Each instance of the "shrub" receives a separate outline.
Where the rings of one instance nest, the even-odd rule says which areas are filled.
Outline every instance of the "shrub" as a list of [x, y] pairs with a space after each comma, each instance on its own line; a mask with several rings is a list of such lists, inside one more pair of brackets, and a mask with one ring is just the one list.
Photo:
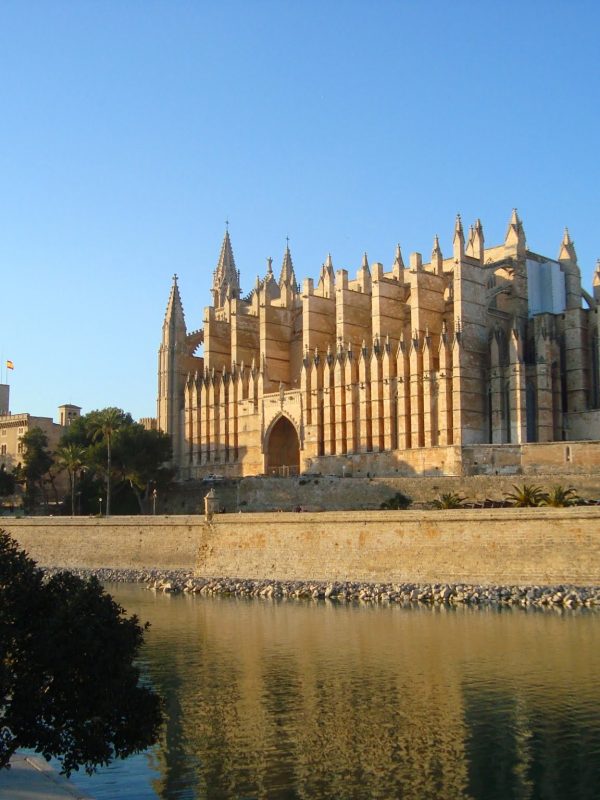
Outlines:
[[406, 510], [412, 503], [412, 499], [408, 496], [401, 492], [398, 492], [388, 500], [381, 503], [380, 508], [386, 510]]
[[542, 505], [553, 507], [565, 507], [577, 504], [580, 500], [580, 498], [573, 487], [565, 487], [561, 485], [556, 485], [546, 495], [542, 501]]
[[462, 508], [466, 498], [461, 497], [458, 493], [452, 492], [448, 492], [440, 495], [437, 499], [433, 501], [434, 507], [437, 509], [453, 509]]
[[505, 495], [506, 499], [511, 502], [512, 506], [517, 507], [538, 507], [544, 502], [546, 496], [541, 487], [530, 484], [525, 484], [521, 487], [513, 485], [514, 491]]

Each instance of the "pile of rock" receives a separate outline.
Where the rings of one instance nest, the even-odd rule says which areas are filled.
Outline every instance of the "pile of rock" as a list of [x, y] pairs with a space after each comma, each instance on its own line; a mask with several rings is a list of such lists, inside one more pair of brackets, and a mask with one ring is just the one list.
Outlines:
[[[554, 586], [533, 585], [529, 586], [490, 586], [442, 583], [426, 584], [421, 583], [377, 584], [354, 582], [286, 581], [196, 577], [189, 571], [104, 569], [91, 570], [75, 569], [69, 570], [83, 577], [94, 575], [103, 583], [125, 582], [145, 584], [149, 589], [160, 592], [276, 599], [325, 600], [340, 602], [358, 602], [382, 604], [469, 605], [515, 606], [522, 607], [600, 607], [600, 587]], [[50, 574], [60, 571], [54, 568], [45, 570]]]

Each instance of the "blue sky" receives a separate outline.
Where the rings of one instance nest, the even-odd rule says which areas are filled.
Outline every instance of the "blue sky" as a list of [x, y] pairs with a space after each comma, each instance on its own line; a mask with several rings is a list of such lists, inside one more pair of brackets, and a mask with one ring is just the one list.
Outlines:
[[2, 295], [0, 357], [13, 359], [11, 411], [53, 416], [59, 403], [73, 402], [88, 410], [109, 405], [122, 406], [136, 417], [156, 414], [156, 353], [173, 272], [178, 272], [188, 329], [200, 328], [227, 218], [244, 290], [250, 289], [271, 255], [278, 270], [288, 234], [297, 277], [314, 276], [330, 250], [336, 268], [358, 269], [363, 251], [390, 267], [397, 241], [406, 255], [418, 249], [428, 261], [434, 234], [439, 233], [443, 252], [450, 250], [454, 217], [459, 211], [467, 225], [480, 216], [488, 245], [501, 242], [512, 207], [519, 208], [530, 249], [556, 257], [564, 226], [570, 226], [587, 290], [600, 249], [599, 204], [600, 79], [598, 54], [599, 2], [252, 2], [110, 2], [35, 2], [3, 0], [0, 4], [0, 258]]

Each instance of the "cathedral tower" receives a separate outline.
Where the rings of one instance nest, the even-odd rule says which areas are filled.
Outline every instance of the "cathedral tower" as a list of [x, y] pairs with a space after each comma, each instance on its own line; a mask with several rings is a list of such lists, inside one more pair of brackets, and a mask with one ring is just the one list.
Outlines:
[[162, 329], [162, 338], [159, 350], [159, 369], [157, 411], [158, 425], [159, 429], [171, 435], [173, 444], [173, 461], [178, 464], [181, 451], [181, 416], [184, 402], [185, 368], [183, 363], [186, 352], [186, 326], [176, 275], [174, 275]]

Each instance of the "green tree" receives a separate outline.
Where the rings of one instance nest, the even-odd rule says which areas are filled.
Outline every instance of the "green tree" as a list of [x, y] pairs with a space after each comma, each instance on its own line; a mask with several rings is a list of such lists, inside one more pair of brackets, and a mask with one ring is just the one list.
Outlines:
[[68, 470], [71, 504], [71, 516], [75, 516], [75, 486], [77, 474], [85, 464], [86, 454], [86, 449], [78, 444], [71, 442], [59, 446], [56, 452], [56, 460], [59, 468]]
[[442, 493], [438, 498], [433, 501], [434, 507], [437, 509], [453, 509], [462, 508], [465, 501], [465, 498], [454, 492], [449, 492], [447, 493]]
[[91, 437], [92, 442], [100, 440], [106, 443], [107, 460], [106, 477], [106, 516], [110, 516], [111, 506], [111, 477], [112, 439], [117, 430], [126, 424], [132, 424], [131, 416], [127, 414], [120, 409], [113, 407], [109, 407], [102, 410], [91, 412], [88, 416], [87, 422]]
[[[73, 421], [61, 438], [60, 447], [75, 446], [85, 449], [86, 474], [78, 479], [83, 513], [97, 512], [99, 499], [108, 488], [106, 513], [148, 513], [152, 490], [156, 489], [163, 496], [175, 473], [165, 465], [173, 458], [170, 436], [158, 431], [148, 431], [127, 413], [115, 407], [91, 412]], [[109, 488], [107, 482], [108, 475], [110, 479]], [[111, 466], [107, 470], [109, 458]], [[107, 417], [110, 425], [106, 427]]]
[[133, 663], [143, 642], [144, 629], [135, 616], [126, 617], [123, 610], [104, 590], [96, 579], [83, 580], [65, 571], [45, 580], [42, 572], [4, 531], [0, 531], [0, 732], [0, 768], [6, 766], [17, 748], [32, 748], [46, 758], [57, 757], [66, 775], [82, 766], [88, 771], [147, 748], [157, 740], [161, 719], [160, 699], [150, 688], [140, 684], [139, 671]]
[[48, 508], [48, 501], [45, 483], [49, 476], [49, 471], [53, 464], [53, 458], [48, 449], [48, 437], [40, 427], [34, 427], [26, 432], [22, 438], [23, 450], [23, 464], [22, 473], [25, 484], [25, 504], [29, 511], [33, 511], [35, 507], [37, 498], [37, 489], [41, 492], [46, 512]]
[[506, 499], [511, 502], [514, 507], [536, 507], [541, 505], [546, 496], [541, 487], [528, 484], [523, 484], [522, 488], [513, 484], [514, 491], [505, 495]]
[[565, 487], [561, 485], [557, 485], [552, 488], [545, 496], [541, 504], [552, 507], [565, 507], [578, 504], [579, 500], [581, 500], [573, 487]]
[[128, 483], [136, 498], [141, 513], [149, 513], [148, 505], [152, 489], [165, 490], [173, 477], [173, 471], [163, 465], [172, 458], [171, 440], [168, 435], [156, 430], [147, 430], [140, 424], [134, 423], [120, 428], [114, 437], [114, 462], [123, 480]]

